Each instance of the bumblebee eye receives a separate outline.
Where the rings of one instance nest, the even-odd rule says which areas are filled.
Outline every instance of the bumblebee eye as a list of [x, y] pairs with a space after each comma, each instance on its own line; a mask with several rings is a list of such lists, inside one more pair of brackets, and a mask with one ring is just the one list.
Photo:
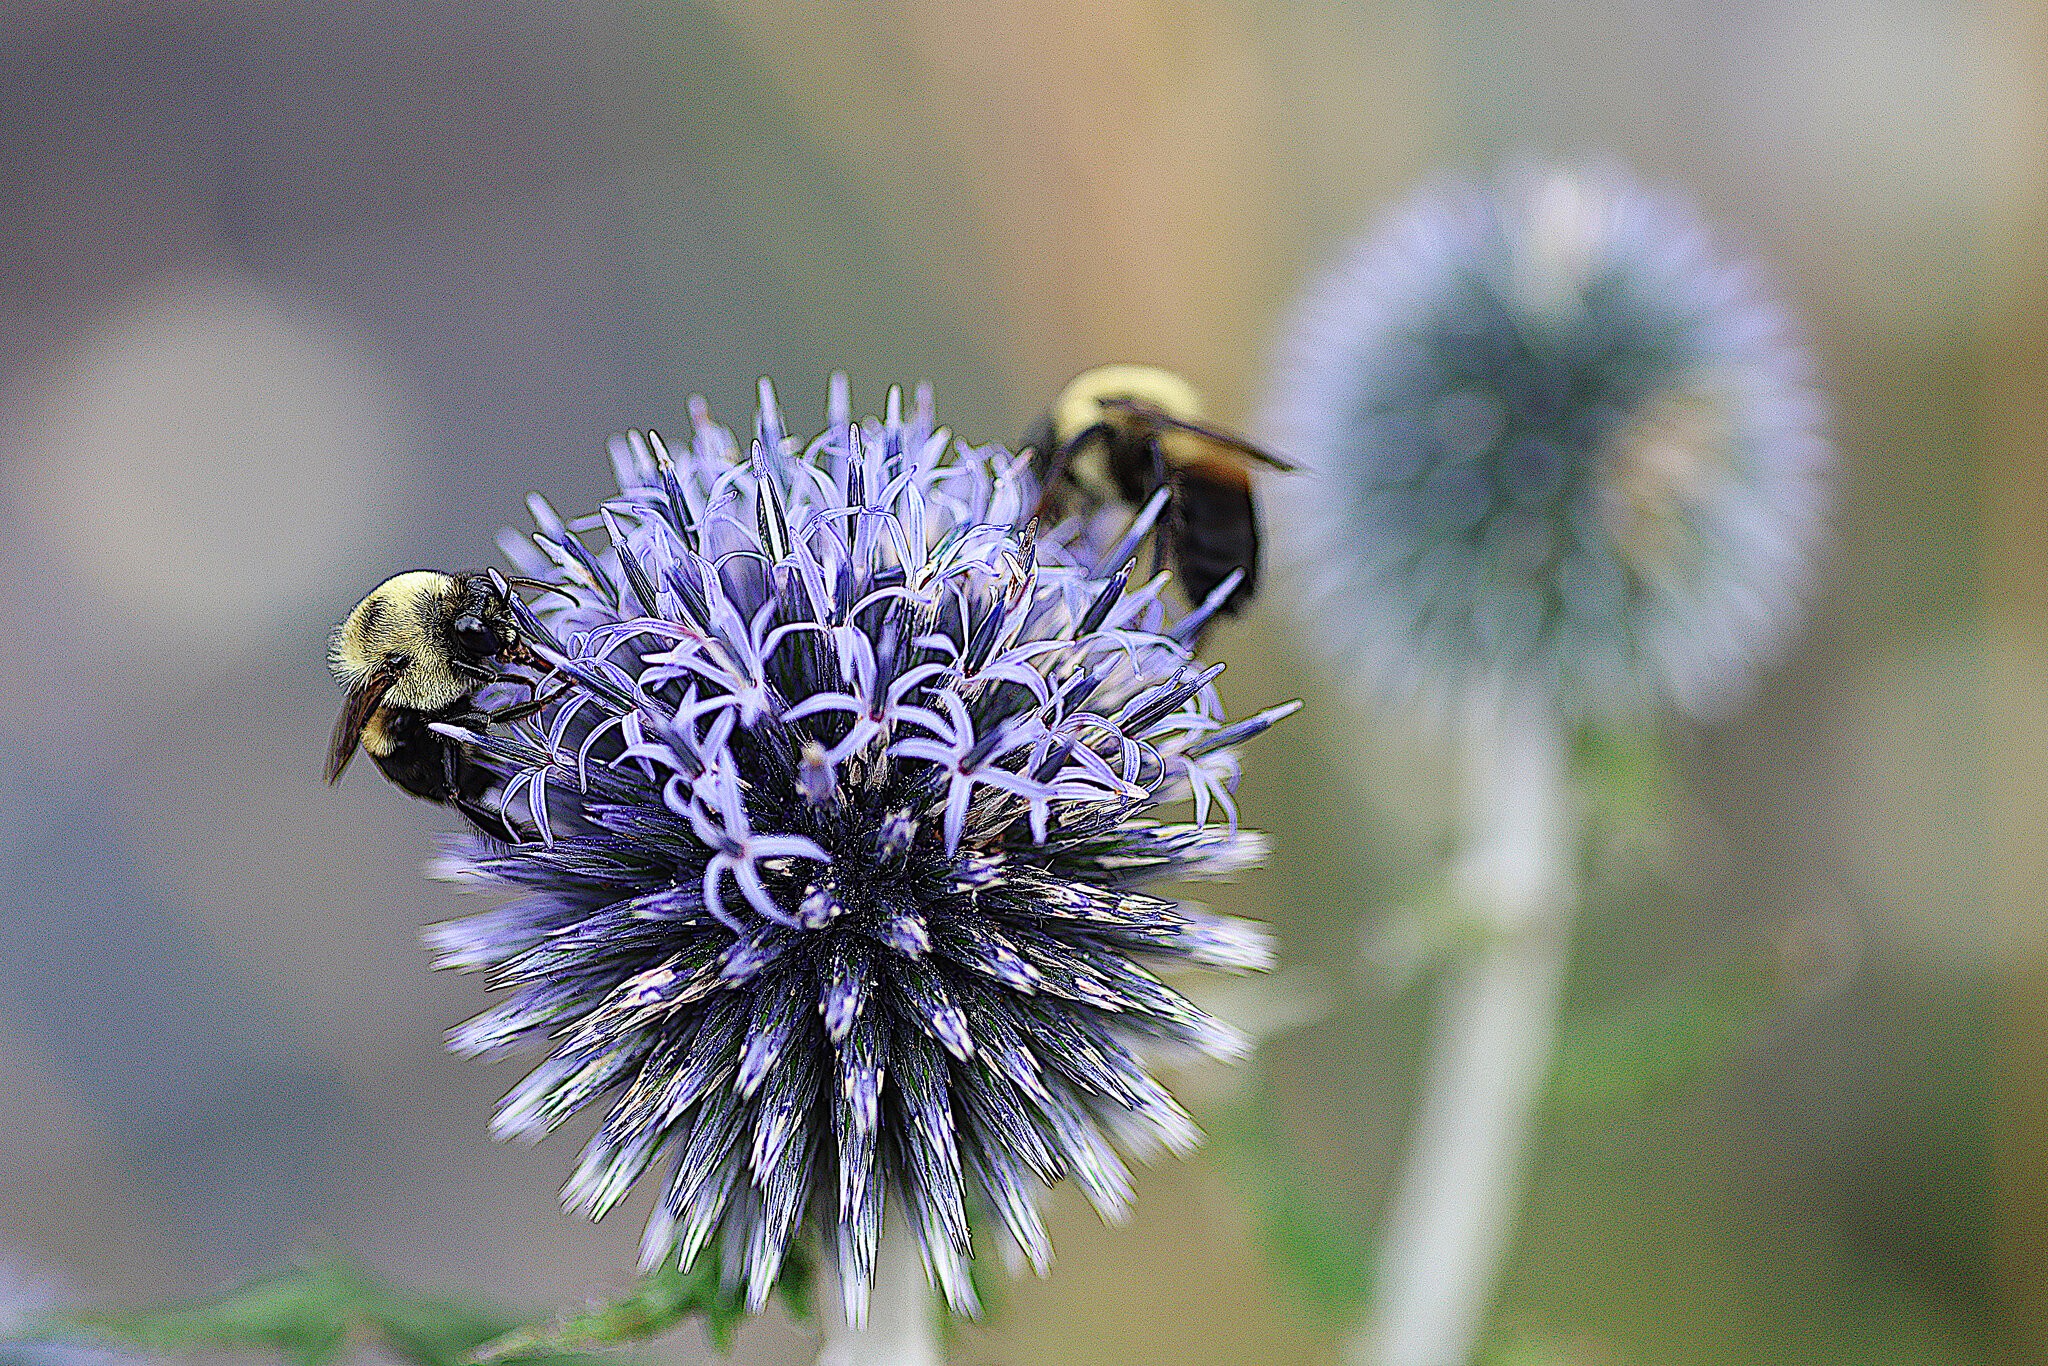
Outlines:
[[500, 646], [497, 635], [475, 614], [463, 614], [452, 623], [451, 632], [456, 643], [465, 651], [475, 656], [484, 657], [494, 656], [499, 652]]

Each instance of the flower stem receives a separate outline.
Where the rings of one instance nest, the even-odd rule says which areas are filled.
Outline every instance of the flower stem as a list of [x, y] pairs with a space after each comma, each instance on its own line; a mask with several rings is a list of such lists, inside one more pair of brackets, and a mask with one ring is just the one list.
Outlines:
[[1357, 1366], [1469, 1366], [1516, 1219], [1528, 1144], [1556, 1030], [1575, 896], [1572, 874], [1578, 831], [1566, 783], [1567, 759], [1562, 728], [1547, 708], [1501, 706], [1473, 725], [1468, 737], [1465, 801], [1466, 854], [1457, 872], [1462, 903], [1483, 921], [1487, 941], [1455, 968], [1447, 984], [1406, 1167], [1388, 1221], [1371, 1319], [1350, 1353]]
[[819, 1307], [824, 1326], [824, 1343], [816, 1366], [944, 1366], [938, 1343], [933, 1297], [909, 1221], [898, 1208], [885, 1218], [877, 1253], [865, 1324], [857, 1327], [847, 1321], [837, 1284], [821, 1287]]

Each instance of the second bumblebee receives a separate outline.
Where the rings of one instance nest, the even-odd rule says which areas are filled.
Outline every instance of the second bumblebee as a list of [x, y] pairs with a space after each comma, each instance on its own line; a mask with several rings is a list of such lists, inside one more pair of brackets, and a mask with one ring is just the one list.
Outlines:
[[1162, 488], [1170, 490], [1157, 533], [1160, 558], [1171, 565], [1191, 606], [1199, 606], [1236, 571], [1243, 576], [1217, 611], [1225, 616], [1240, 612], [1257, 591], [1259, 572], [1257, 516], [1251, 488], [1251, 466], [1258, 462], [1283, 471], [1295, 467], [1238, 436], [1204, 423], [1200, 398], [1189, 383], [1172, 372], [1150, 366], [1112, 365], [1088, 370], [1069, 383], [1027, 441], [1035, 450], [1042, 487], [1038, 515], [1066, 513], [1078, 499], [1096, 505], [1115, 502], [1142, 509]]

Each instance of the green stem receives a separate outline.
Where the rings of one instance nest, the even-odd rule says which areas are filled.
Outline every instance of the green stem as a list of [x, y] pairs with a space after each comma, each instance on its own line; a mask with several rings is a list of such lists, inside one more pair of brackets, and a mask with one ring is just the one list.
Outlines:
[[1562, 726], [1547, 709], [1501, 706], [1473, 726], [1467, 738], [1466, 855], [1458, 871], [1461, 897], [1491, 930], [1486, 943], [1455, 969], [1446, 987], [1407, 1164], [1388, 1221], [1371, 1319], [1349, 1355], [1358, 1366], [1467, 1366], [1473, 1360], [1516, 1219], [1535, 1112], [1551, 1059], [1569, 947], [1577, 821], [1567, 789], [1567, 752]]
[[818, 1299], [825, 1340], [816, 1366], [942, 1366], [932, 1295], [915, 1237], [902, 1210], [893, 1208], [885, 1215], [864, 1324], [849, 1323], [837, 1284], [824, 1287]]

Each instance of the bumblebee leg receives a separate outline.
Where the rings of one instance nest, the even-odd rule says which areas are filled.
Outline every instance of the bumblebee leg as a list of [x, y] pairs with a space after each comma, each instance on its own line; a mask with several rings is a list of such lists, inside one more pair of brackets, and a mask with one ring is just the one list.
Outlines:
[[[442, 755], [447, 795], [440, 799], [463, 815], [480, 833], [506, 844], [515, 844], [534, 836], [530, 829], [514, 822], [508, 813], [493, 809], [483, 800], [498, 777], [488, 769], [472, 760], [461, 745], [451, 742], [444, 746]], [[481, 731], [491, 719], [490, 713], [472, 712], [454, 719], [460, 724]]]
[[539, 683], [545, 678], [553, 674], [554, 670], [550, 667], [543, 672], [539, 678], [521, 674], [507, 673], [500, 673], [492, 681], [496, 683], [507, 684], [523, 688], [528, 692], [529, 699], [538, 695]]
[[1042, 479], [1040, 496], [1026, 522], [1040, 520], [1049, 514], [1056, 490], [1074, 455], [1091, 440], [1109, 438], [1112, 429], [1105, 423], [1097, 423], [1086, 428], [1053, 452], [1046, 472]]
[[1154, 488], [1170, 487], [1167, 503], [1153, 537], [1154, 550], [1152, 572], [1154, 576], [1170, 565], [1178, 572], [1179, 558], [1176, 552], [1181, 540], [1184, 511], [1178, 474], [1167, 466], [1160, 442], [1155, 437], [1147, 442]]
[[452, 799], [450, 804], [482, 834], [506, 844], [515, 844], [530, 837], [526, 831], [514, 827], [506, 817], [474, 798], [459, 796]]
[[460, 745], [452, 741], [445, 741], [440, 746], [442, 781], [441, 791], [436, 796], [437, 800], [460, 807], [466, 798], [461, 781], [465, 762]]
[[525, 702], [514, 704], [489, 712], [480, 714], [488, 723], [507, 723], [524, 719], [537, 713], [566, 694], [573, 685], [564, 683], [545, 695], [535, 695]]

